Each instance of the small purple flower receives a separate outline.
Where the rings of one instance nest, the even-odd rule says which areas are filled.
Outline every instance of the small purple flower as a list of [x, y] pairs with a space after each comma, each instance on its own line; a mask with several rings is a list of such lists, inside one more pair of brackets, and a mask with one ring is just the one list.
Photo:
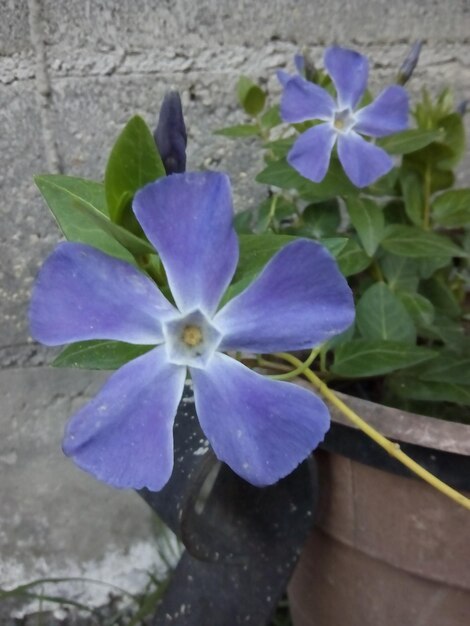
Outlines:
[[173, 465], [173, 423], [189, 368], [194, 388], [195, 404], [200, 423], [218, 458], [253, 485], [269, 485], [291, 472], [321, 441], [329, 426], [328, 408], [314, 394], [294, 384], [265, 378], [224, 353], [238, 350], [259, 353], [309, 348], [348, 328], [354, 317], [352, 293], [329, 253], [315, 242], [301, 239], [289, 244], [274, 256], [250, 286], [217, 311], [219, 301], [231, 281], [238, 261], [238, 241], [232, 225], [233, 214], [229, 179], [219, 172], [175, 174], [148, 185], [137, 193], [132, 207], [147, 237], [157, 249], [164, 265], [176, 306], [169, 302], [151, 279], [131, 265], [83, 244], [66, 242], [59, 245], [43, 265], [33, 291], [30, 314], [32, 336], [48, 346], [98, 338], [156, 346], [147, 353], [131, 361], [112, 374], [97, 396], [70, 418], [62, 448], [84, 470], [115, 487], [161, 489], [169, 479]]
[[408, 124], [408, 94], [402, 87], [397, 85], [391, 86], [382, 91], [372, 103], [360, 109], [355, 110], [366, 89], [368, 74], [368, 62], [366, 57], [351, 50], [333, 46], [326, 50], [324, 60], [325, 67], [331, 77], [337, 92], [336, 102], [326, 90], [298, 76], [293, 77], [285, 83], [281, 104], [281, 117], [285, 122], [296, 123], [317, 119], [322, 122], [305, 131], [296, 141], [288, 155], [288, 163], [303, 176], [315, 182], [320, 182], [327, 172], [333, 147], [337, 141], [338, 157], [348, 177], [358, 187], [365, 187], [387, 173], [394, 166], [391, 157], [381, 148], [365, 140], [360, 136], [381, 137], [406, 129]]

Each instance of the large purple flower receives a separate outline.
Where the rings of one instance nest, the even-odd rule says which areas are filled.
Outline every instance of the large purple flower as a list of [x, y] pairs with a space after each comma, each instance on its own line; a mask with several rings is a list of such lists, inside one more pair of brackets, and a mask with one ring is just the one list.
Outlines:
[[81, 243], [61, 243], [43, 265], [34, 288], [30, 312], [32, 335], [47, 346], [98, 338], [157, 346], [115, 371], [96, 397], [73, 416], [66, 430], [63, 449], [80, 467], [114, 487], [161, 489], [170, 477], [173, 465], [173, 423], [188, 369], [194, 385], [195, 404], [200, 423], [218, 458], [253, 485], [269, 485], [290, 472], [318, 445], [330, 425], [327, 407], [313, 393], [292, 384], [265, 378], [224, 353], [237, 350], [262, 353], [309, 348], [344, 330], [352, 323], [354, 312], [351, 292], [330, 254], [313, 241], [297, 240], [278, 252], [249, 287], [217, 311], [218, 304], [233, 276], [238, 258], [238, 241], [232, 226], [232, 207], [229, 180], [223, 173], [177, 173], [145, 186], [135, 197], [133, 209], [146, 235], [158, 251], [166, 272], [176, 306], [166, 299], [152, 280], [130, 265]]
[[360, 137], [364, 135], [375, 138], [386, 136], [406, 129], [408, 124], [408, 94], [402, 86], [394, 85], [384, 89], [372, 103], [360, 109], [355, 110], [366, 90], [368, 75], [368, 62], [366, 57], [354, 51], [334, 46], [325, 51], [324, 64], [335, 86], [337, 94], [336, 102], [326, 90], [300, 76], [293, 76], [283, 84], [284, 90], [281, 102], [281, 117], [285, 122], [296, 123], [317, 119], [322, 122], [305, 131], [296, 141], [288, 155], [288, 163], [303, 176], [315, 182], [321, 182], [328, 169], [333, 146], [337, 141], [338, 157], [348, 177], [358, 187], [367, 186], [388, 172], [394, 166], [391, 157], [381, 148]]

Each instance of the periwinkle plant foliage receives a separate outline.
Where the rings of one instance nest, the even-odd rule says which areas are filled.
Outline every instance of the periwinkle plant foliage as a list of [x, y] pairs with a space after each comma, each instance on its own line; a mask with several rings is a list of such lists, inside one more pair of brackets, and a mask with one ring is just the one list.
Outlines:
[[[470, 234], [470, 189], [456, 184], [456, 169], [465, 153], [464, 108], [456, 106], [449, 88], [431, 97], [432, 86], [422, 88], [421, 97], [411, 106], [411, 124], [407, 130], [376, 139], [374, 143], [393, 157], [394, 165], [387, 174], [360, 190], [346, 176], [334, 150], [327, 174], [318, 184], [302, 176], [289, 164], [287, 158], [298, 137], [319, 122], [283, 123], [277, 106], [265, 95], [265, 105], [254, 115], [241, 103], [250, 122], [216, 131], [228, 137], [258, 137], [266, 164], [255, 180], [266, 186], [266, 198], [255, 212], [243, 212], [236, 217], [239, 233], [256, 233], [261, 237], [307, 237], [322, 242], [334, 253], [355, 294], [357, 312], [355, 325], [343, 335], [322, 346], [321, 372], [330, 385], [413, 411], [467, 422], [470, 402], [469, 272]], [[403, 84], [411, 79], [422, 46], [417, 42], [397, 73], [396, 83]], [[330, 76], [318, 69], [308, 77], [312, 86], [324, 88], [334, 99], [337, 95]], [[279, 77], [285, 90], [290, 81], [300, 82], [299, 75], [281, 72]], [[368, 90], [363, 97], [363, 106], [374, 99]]]

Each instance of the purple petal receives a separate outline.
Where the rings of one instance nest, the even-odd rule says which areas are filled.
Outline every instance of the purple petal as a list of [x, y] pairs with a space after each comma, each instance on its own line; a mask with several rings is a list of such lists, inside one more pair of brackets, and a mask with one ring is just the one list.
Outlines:
[[339, 159], [347, 175], [354, 184], [360, 188], [371, 184], [391, 170], [393, 166], [393, 162], [391, 158], [384, 150], [365, 140], [359, 135], [352, 131], [340, 136], [338, 140], [338, 153]]
[[186, 367], [167, 364], [165, 346], [161, 346], [128, 363], [111, 376], [97, 396], [74, 415], [67, 426], [63, 444], [64, 453], [72, 458], [77, 465], [97, 478], [115, 487], [139, 489], [145, 487], [154, 491], [161, 489], [170, 478], [173, 466], [173, 439], [172, 430], [177, 408], [182, 395], [186, 372]]
[[181, 312], [187, 312], [197, 308], [209, 315], [214, 312], [235, 271], [238, 259], [238, 242], [232, 225], [233, 211], [229, 179], [225, 174], [213, 172], [174, 174], [146, 186], [136, 194], [133, 205], [134, 211], [147, 236], [159, 253], [164, 264], [172, 293]]
[[214, 323], [224, 336], [219, 350], [243, 350], [262, 353], [310, 348], [345, 330], [354, 320], [354, 306], [351, 290], [328, 251], [314, 241], [298, 240], [286, 246], [271, 259], [262, 272], [246, 290], [226, 304], [214, 319]]
[[96, 339], [119, 340], [136, 344], [156, 344], [163, 340], [161, 322], [175, 313], [175, 309], [162, 295], [153, 281], [129, 264], [105, 254], [90, 246], [78, 243], [66, 242], [59, 245], [45, 262], [40, 271], [33, 290], [29, 314], [32, 337], [45, 345], [56, 345], [83, 340]]
[[196, 410], [203, 430], [212, 446], [217, 457], [229, 465], [233, 471], [253, 485], [262, 486], [271, 484], [290, 473], [322, 441], [329, 426], [329, 412], [324, 403], [312, 393], [294, 384], [271, 380], [256, 373], [224, 354], [216, 353], [206, 370], [191, 370], [194, 386]]
[[381, 92], [374, 102], [356, 112], [355, 116], [356, 120], [354, 127], [354, 131], [375, 137], [381, 137], [405, 130], [408, 126], [409, 100], [407, 91], [402, 87], [395, 85], [387, 88]]
[[329, 123], [322, 123], [305, 131], [295, 142], [287, 157], [288, 163], [304, 177], [314, 182], [320, 182], [324, 177], [328, 170], [332, 149], [337, 137], [337, 133]]
[[162, 104], [160, 110], [157, 128], [154, 132], [154, 137], [157, 148], [163, 162], [165, 169], [167, 175], [178, 172], [184, 172], [186, 168], [186, 154], [187, 136], [180, 95], [177, 91], [171, 91], [166, 93]]
[[335, 107], [334, 101], [327, 91], [299, 76], [291, 77], [285, 85], [281, 101], [280, 110], [282, 119], [287, 122], [296, 123], [314, 119], [327, 120], [333, 118]]
[[324, 58], [324, 64], [327, 71], [332, 79], [338, 94], [338, 99], [339, 109], [346, 108], [354, 109], [364, 93], [367, 85], [368, 75], [368, 61], [366, 57], [354, 51], [336, 46], [332, 46], [326, 50]]
[[283, 87], [285, 87], [285, 86], [289, 80], [293, 78], [293, 75], [290, 74], [283, 70], [277, 70], [276, 73], [277, 78]]

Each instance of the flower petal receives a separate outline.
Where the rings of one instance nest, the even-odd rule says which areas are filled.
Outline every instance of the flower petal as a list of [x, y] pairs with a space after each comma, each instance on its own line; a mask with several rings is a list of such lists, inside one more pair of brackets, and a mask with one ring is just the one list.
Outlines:
[[126, 364], [111, 376], [97, 396], [75, 414], [67, 426], [63, 444], [64, 453], [72, 458], [77, 465], [97, 478], [115, 487], [140, 489], [144, 487], [156, 491], [162, 488], [170, 478], [173, 466], [173, 439], [172, 430], [177, 408], [182, 395], [187, 368], [168, 364], [164, 345]]
[[355, 116], [356, 120], [354, 127], [354, 131], [375, 137], [381, 137], [405, 130], [408, 126], [409, 100], [407, 91], [402, 87], [397, 85], [393, 85], [382, 91], [376, 99], [372, 103], [356, 112]]
[[156, 344], [163, 340], [161, 322], [175, 313], [175, 309], [162, 295], [153, 281], [129, 264], [105, 254], [90, 246], [78, 243], [66, 242], [58, 245], [42, 266], [33, 290], [29, 314], [32, 337], [45, 345], [59, 345], [80, 340], [99, 339], [119, 340], [136, 344]]
[[288, 163], [304, 177], [314, 182], [320, 182], [327, 173], [330, 161], [331, 152], [337, 136], [337, 132], [331, 127], [329, 123], [322, 123], [307, 130], [297, 139], [289, 153], [287, 159]]
[[159, 253], [166, 270], [171, 290], [179, 309], [183, 313], [198, 309], [211, 316], [234, 273], [238, 259], [238, 242], [232, 225], [233, 211], [229, 179], [225, 174], [213, 172], [174, 174], [147, 185], [136, 194], [133, 205], [134, 211], [147, 236]]
[[331, 77], [337, 91], [338, 99], [339, 109], [347, 108], [354, 109], [364, 93], [367, 85], [368, 75], [368, 58], [355, 51], [335, 46], [327, 48], [324, 58], [324, 64], [327, 71]]
[[258, 486], [270, 485], [291, 472], [322, 441], [330, 423], [328, 410], [325, 404], [312, 393], [294, 384], [272, 380], [256, 373], [224, 354], [216, 353], [206, 370], [191, 370], [194, 386], [196, 410], [203, 430], [218, 458], [228, 464], [234, 472], [252, 484]]
[[347, 175], [356, 186], [361, 188], [373, 183], [379, 178], [389, 172], [393, 166], [393, 162], [391, 158], [384, 150], [365, 140], [359, 135], [352, 131], [339, 137], [338, 142], [338, 153], [339, 159]]
[[336, 263], [327, 250], [315, 242], [302, 239], [287, 245], [271, 259], [262, 272], [246, 290], [227, 303], [214, 319], [214, 323], [224, 336], [219, 350], [243, 350], [262, 353], [310, 348], [345, 330], [354, 320], [354, 305], [351, 291]]
[[335, 107], [335, 103], [333, 99], [326, 90], [310, 82], [299, 76], [294, 76], [285, 83], [281, 101], [280, 110], [282, 119], [287, 122], [296, 123], [314, 119], [327, 120], [333, 118]]

